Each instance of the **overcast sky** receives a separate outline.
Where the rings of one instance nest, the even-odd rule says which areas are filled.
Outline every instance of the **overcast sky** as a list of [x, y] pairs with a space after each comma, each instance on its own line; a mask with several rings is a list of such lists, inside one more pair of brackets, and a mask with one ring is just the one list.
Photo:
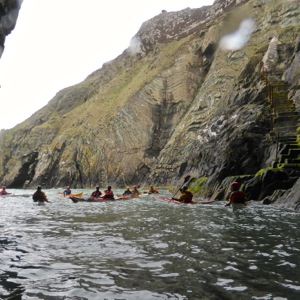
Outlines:
[[188, 7], [197, 8], [206, 5], [212, 5], [215, 0], [152, 0], [148, 1], [124, 0], [112, 0], [106, 1], [96, 0], [23, 0], [16, 27], [6, 39], [4, 52], [0, 60], [0, 94], [1, 106], [0, 129], [9, 129], [26, 119], [49, 102], [59, 90], [82, 81], [92, 72], [101, 68], [102, 64], [115, 58], [128, 48], [131, 38], [136, 34], [143, 22], [148, 20], [158, 14], [163, 10], [172, 11], [178, 11]]

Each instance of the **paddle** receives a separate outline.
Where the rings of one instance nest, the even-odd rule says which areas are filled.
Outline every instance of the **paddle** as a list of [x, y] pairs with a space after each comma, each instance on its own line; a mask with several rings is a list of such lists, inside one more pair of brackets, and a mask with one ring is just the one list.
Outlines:
[[172, 200], [175, 196], [180, 190], [183, 186], [188, 186], [191, 180], [194, 179], [194, 178], [189, 175], [187, 176], [186, 176], [183, 183], [180, 187], [172, 197]]
[[78, 203], [79, 202], [75, 197], [71, 196], [70, 199], [71, 199], [73, 203]]

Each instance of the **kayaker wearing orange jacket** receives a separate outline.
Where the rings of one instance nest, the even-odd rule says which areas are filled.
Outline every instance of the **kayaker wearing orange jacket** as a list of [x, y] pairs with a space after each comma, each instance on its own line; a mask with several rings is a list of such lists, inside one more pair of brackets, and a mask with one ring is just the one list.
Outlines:
[[193, 196], [192, 191], [191, 193], [185, 185], [184, 187], [180, 188], [181, 195], [179, 199], [175, 198], [171, 198], [173, 199], [181, 202], [186, 203], [192, 202]]
[[158, 193], [158, 190], [154, 188], [152, 184], [151, 183], [148, 190], [148, 194]]
[[133, 197], [138, 197], [141, 193], [137, 188], [136, 184], [135, 186], [134, 184], [132, 191], [131, 192]]

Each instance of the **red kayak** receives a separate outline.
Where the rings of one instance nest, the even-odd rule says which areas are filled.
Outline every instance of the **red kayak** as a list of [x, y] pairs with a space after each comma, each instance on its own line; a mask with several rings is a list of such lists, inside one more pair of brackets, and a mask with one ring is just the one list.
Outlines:
[[112, 201], [127, 200], [132, 198], [130, 197], [118, 197], [114, 199], [104, 198], [99, 198], [93, 197], [87, 198], [83, 198], [71, 196], [72, 197], [68, 197], [75, 203], [80, 202], [103, 202]]
[[215, 202], [214, 200], [202, 201], [193, 201], [186, 203], [166, 197], [158, 195], [155, 195], [154, 197], [159, 200], [161, 200], [172, 203], [179, 204], [196, 204], [194, 205], [199, 204], [209, 204]]

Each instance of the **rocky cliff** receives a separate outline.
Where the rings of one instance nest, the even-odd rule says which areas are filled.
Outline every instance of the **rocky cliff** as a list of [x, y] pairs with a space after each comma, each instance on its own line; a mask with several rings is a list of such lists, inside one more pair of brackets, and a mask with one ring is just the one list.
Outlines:
[[15, 27], [21, 5], [23, 0], [0, 0], [0, 59], [4, 50], [4, 47], [6, 36], [10, 34], [11, 32]]
[[[272, 0], [218, 0], [211, 6], [174, 12], [164, 12], [145, 22], [132, 40], [130, 47], [115, 59], [105, 64], [80, 83], [61, 91], [43, 108], [13, 129], [2, 131], [0, 137], [0, 176], [2, 183], [17, 188], [41, 184], [45, 187], [68, 185], [75, 187], [86, 187], [110, 184], [121, 187], [131, 183], [146, 184], [151, 182], [163, 186], [178, 185], [178, 181], [190, 174], [198, 178], [207, 178], [207, 195], [221, 198], [225, 195], [224, 184], [236, 177], [245, 178], [257, 187], [255, 174], [262, 169], [272, 168], [272, 172], [284, 172], [294, 182], [298, 175], [298, 153], [294, 158], [289, 149], [298, 151], [299, 73], [300, 34], [299, 17], [300, 11], [298, 1]], [[252, 198], [262, 199], [263, 190]]]

